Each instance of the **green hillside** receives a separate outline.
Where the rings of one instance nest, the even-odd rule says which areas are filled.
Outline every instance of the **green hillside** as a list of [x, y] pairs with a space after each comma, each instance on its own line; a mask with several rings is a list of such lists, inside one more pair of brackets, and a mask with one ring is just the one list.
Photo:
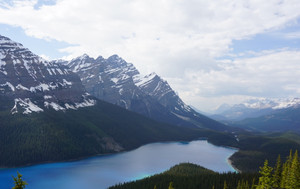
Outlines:
[[243, 180], [245, 182], [252, 183], [253, 180], [258, 181], [259, 173], [232, 173], [234, 172], [226, 173], [220, 173], [214, 172], [198, 165], [187, 163], [182, 163], [171, 168], [167, 171], [163, 173], [148, 177], [144, 179], [126, 183], [110, 187], [109, 189], [154, 189], [155, 187], [158, 189], [168, 189], [171, 182], [175, 189], [210, 189], [214, 187], [216, 189], [224, 189], [224, 182], [229, 189], [237, 187], [239, 181]]
[[18, 166], [35, 163], [50, 161], [58, 161], [75, 159], [98, 154], [109, 153], [133, 149], [147, 143], [162, 141], [187, 141], [205, 137], [209, 138], [212, 142], [219, 143], [218, 138], [231, 138], [231, 140], [227, 140], [227, 145], [236, 145], [233, 137], [229, 134], [205, 130], [185, 128], [157, 122], [136, 113], [131, 112], [119, 107], [102, 101], [98, 101], [96, 106], [71, 110], [65, 112], [50, 110], [40, 113], [33, 113], [29, 115], [19, 114], [12, 115], [11, 112], [4, 107], [12, 107], [13, 105], [2, 99], [0, 102], [2, 103], [2, 111], [0, 111], [0, 166], [5, 167]]
[[251, 173], [217, 173], [194, 164], [187, 163], [183, 163], [175, 166], [166, 172], [136, 181], [125, 183], [110, 187], [109, 189], [136, 189], [140, 188], [147, 189], [220, 189], [277, 189], [281, 188], [290, 189], [300, 189], [300, 160], [298, 155], [298, 151], [290, 151], [288, 157], [284, 158], [277, 156], [276, 161], [276, 165], [270, 167], [268, 160], [265, 160], [259, 168], [259, 171]]
[[264, 162], [264, 160], [268, 159], [271, 165], [275, 165], [276, 159], [279, 154], [283, 157], [287, 157], [291, 149], [294, 150], [300, 150], [300, 136], [295, 133], [290, 132], [286, 133], [271, 133], [267, 134], [257, 133], [245, 133], [239, 135], [239, 151], [232, 155], [230, 158], [234, 166], [238, 169], [244, 172], [247, 171], [258, 171], [259, 166], [261, 166]]

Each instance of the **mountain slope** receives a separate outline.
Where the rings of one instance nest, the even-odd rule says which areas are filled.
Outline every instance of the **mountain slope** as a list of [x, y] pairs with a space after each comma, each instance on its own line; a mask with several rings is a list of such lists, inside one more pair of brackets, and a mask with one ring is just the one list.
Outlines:
[[25, 115], [33, 112], [42, 112], [46, 109], [50, 108], [58, 110], [75, 109], [82, 107], [91, 106], [95, 104], [95, 101], [88, 96], [78, 76], [67, 69], [67, 67], [57, 64], [49, 63], [22, 46], [21, 44], [11, 41], [10, 39], [0, 35], [0, 95], [13, 98], [14, 106], [10, 108], [12, 113], [23, 112]]
[[[0, 114], [0, 147], [0, 166], [17, 166], [29, 163], [34, 163], [48, 161], [59, 161], [99, 154], [117, 152], [132, 149], [147, 143], [160, 141], [183, 140], [191, 140], [202, 136], [200, 131], [162, 124], [121, 108], [99, 100], [96, 105], [76, 110], [68, 110], [64, 112], [51, 109], [46, 109], [44, 112], [27, 115], [19, 113], [11, 115], [10, 111], [1, 111]], [[7, 99], [1, 99], [1, 102], [7, 102]]]
[[49, 161], [57, 161], [74, 159], [99, 154], [117, 152], [125, 150], [129, 150], [150, 142], [177, 140], [192, 140], [201, 137], [208, 137], [213, 136], [212, 141], [217, 141], [215, 137], [227, 138], [228, 145], [236, 143], [235, 139], [229, 134], [220, 133], [204, 130], [180, 127], [157, 122], [141, 115], [97, 99], [89, 95], [85, 90], [78, 76], [62, 65], [54, 62], [48, 62], [35, 55], [20, 44], [13, 41], [6, 37], [0, 36], [0, 150], [0, 167], [16, 166]]
[[184, 103], [172, 89], [167, 82], [154, 73], [146, 76], [141, 76], [136, 68], [131, 64], [116, 55], [114, 55], [106, 59], [100, 56], [96, 60], [87, 55], [83, 55], [68, 62], [66, 61], [57, 61], [55, 62], [67, 65], [71, 70], [79, 75], [87, 91], [99, 99], [115, 104], [127, 109], [144, 115], [154, 119], [160, 121], [181, 126], [191, 127], [206, 128], [217, 130], [231, 130], [227, 127], [198, 113]]
[[[234, 173], [230, 172], [224, 173], [218, 173], [197, 165], [189, 163], [182, 163], [172, 167], [168, 170], [162, 173], [158, 174], [139, 180], [129, 182], [109, 187], [109, 189], [137, 189], [144, 188], [142, 189], [165, 188], [169, 188], [171, 181], [174, 188], [179, 188], [198, 189], [202, 189], [219, 188], [217, 189], [225, 188], [229, 188], [231, 189], [238, 188], [237, 186], [240, 181], [247, 182], [251, 185], [254, 179], [255, 184], [258, 181], [259, 173]], [[223, 187], [225, 182], [227, 187]]]

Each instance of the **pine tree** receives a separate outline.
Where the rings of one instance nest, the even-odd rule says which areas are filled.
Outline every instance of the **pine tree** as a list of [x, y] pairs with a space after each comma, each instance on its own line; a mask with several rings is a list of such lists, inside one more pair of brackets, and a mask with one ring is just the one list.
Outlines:
[[285, 188], [287, 182], [288, 168], [287, 163], [285, 162], [282, 167], [282, 171], [280, 183], [280, 188]]
[[239, 180], [238, 182], [237, 189], [241, 189], [241, 181]]
[[168, 189], [174, 189], [173, 184], [173, 182], [170, 182], [169, 185]]
[[289, 183], [288, 184], [289, 180], [288, 182], [290, 175], [290, 171], [293, 157], [292, 154], [292, 150], [290, 150], [290, 154], [287, 159], [285, 163], [283, 165], [282, 170], [282, 174], [281, 178], [280, 185], [281, 188], [285, 188], [288, 187]]
[[262, 175], [259, 178], [259, 182], [257, 188], [258, 189], [271, 189], [272, 181], [272, 172], [273, 168], [269, 166], [268, 165], [268, 160], [265, 160], [264, 165], [263, 167], [260, 167], [260, 171], [258, 172]]
[[251, 189], [256, 189], [256, 186], [255, 181], [256, 183], [255, 179], [255, 177], [252, 181]]
[[250, 187], [248, 181], [247, 181], [241, 180], [243, 181], [239, 181], [238, 184], [237, 189], [250, 189]]
[[228, 187], [225, 179], [224, 184], [224, 185], [223, 189], [228, 189]]
[[12, 176], [14, 177], [13, 178], [15, 185], [12, 189], [24, 189], [27, 184], [28, 186], [28, 183], [27, 182], [22, 180], [22, 175], [18, 172], [16, 173], [18, 174], [17, 177]]
[[298, 154], [297, 149], [293, 157], [290, 168], [289, 173], [290, 173], [288, 178], [287, 179], [288, 183], [287, 181], [286, 188], [289, 189], [298, 189], [300, 188], [300, 184], [299, 179], [300, 179], [299, 170], [299, 163]]
[[282, 171], [282, 168], [280, 154], [277, 159], [276, 166], [275, 164], [274, 172], [272, 178], [272, 187], [274, 188], [278, 188], [280, 187], [280, 183]]

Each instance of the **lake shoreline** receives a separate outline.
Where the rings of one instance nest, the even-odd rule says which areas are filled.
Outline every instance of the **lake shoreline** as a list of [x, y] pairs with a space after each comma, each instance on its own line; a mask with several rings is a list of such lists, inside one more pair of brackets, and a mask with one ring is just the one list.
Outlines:
[[238, 169], [238, 168], [234, 166], [232, 160], [231, 161], [230, 156], [227, 160], [228, 164], [236, 171], [239, 173], [242, 173], [242, 171]]
[[220, 173], [234, 171], [233, 167], [228, 163], [228, 159], [236, 150], [231, 149], [214, 145], [203, 139], [202, 140], [182, 141], [165, 141], [146, 144], [130, 151], [126, 151], [115, 153], [100, 154], [96, 156], [90, 156], [86, 158], [79, 158], [55, 163], [50, 161], [36, 166], [20, 167], [9, 169], [0, 169], [0, 188], [4, 188], [11, 185], [11, 175], [15, 175], [18, 170], [23, 176], [33, 189], [40, 189], [38, 188], [50, 189], [54, 187], [58, 189], [72, 188], [76, 189], [87, 188], [95, 188], [94, 186], [101, 188], [106, 188], [117, 183], [138, 180], [151, 175], [158, 174], [166, 170], [175, 165], [185, 162], [189, 162]]
[[104, 156], [115, 155], [132, 151], [137, 149], [145, 145], [153, 144], [158, 143], [162, 143], [185, 142], [183, 143], [189, 142], [187, 143], [194, 141], [206, 141], [211, 144], [216, 146], [221, 147], [232, 149], [234, 149], [234, 147], [226, 146], [216, 145], [210, 142], [208, 142], [208, 140], [202, 137], [201, 138], [193, 140], [187, 141], [160, 141], [143, 144], [135, 148], [117, 152], [107, 153], [97, 154], [93, 155], [74, 158], [66, 160], [56, 161], [45, 161], [34, 163], [29, 163], [24, 165], [16, 166], [0, 167], [0, 170], [5, 169], [14, 169], [23, 168], [31, 166], [35, 166], [43, 164], [59, 163], [63, 163], [72, 162], [83, 160], [92, 158]]

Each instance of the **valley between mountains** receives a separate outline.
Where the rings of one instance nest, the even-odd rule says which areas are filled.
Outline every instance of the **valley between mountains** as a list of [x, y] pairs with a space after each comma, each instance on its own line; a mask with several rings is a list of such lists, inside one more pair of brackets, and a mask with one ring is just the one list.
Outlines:
[[294, 133], [273, 133], [269, 134], [252, 131], [240, 126], [235, 127], [227, 123], [222, 123], [199, 113], [183, 102], [167, 82], [155, 73], [143, 76], [135, 67], [118, 56], [114, 55], [106, 59], [100, 56], [95, 59], [85, 54], [70, 61], [60, 60], [47, 61], [36, 55], [22, 45], [4, 36], [0, 36], [0, 161], [0, 167], [13, 167], [52, 161], [62, 161], [109, 153], [114, 153], [134, 149], [144, 144], [161, 141], [188, 141], [203, 138], [216, 145], [235, 147], [241, 149], [231, 157], [233, 165], [241, 171], [256, 171], [267, 157], [274, 165], [277, 155], [287, 156], [290, 149], [300, 149], [300, 137]]

